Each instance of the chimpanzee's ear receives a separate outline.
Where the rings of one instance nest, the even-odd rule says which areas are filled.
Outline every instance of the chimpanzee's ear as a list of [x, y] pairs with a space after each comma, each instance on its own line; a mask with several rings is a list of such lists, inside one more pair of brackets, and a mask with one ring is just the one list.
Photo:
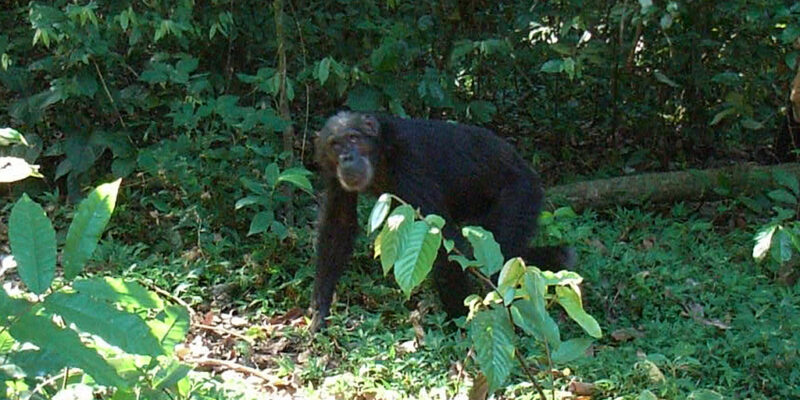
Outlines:
[[374, 116], [370, 115], [363, 115], [363, 125], [364, 131], [367, 135], [377, 137], [379, 136], [380, 126], [378, 120]]

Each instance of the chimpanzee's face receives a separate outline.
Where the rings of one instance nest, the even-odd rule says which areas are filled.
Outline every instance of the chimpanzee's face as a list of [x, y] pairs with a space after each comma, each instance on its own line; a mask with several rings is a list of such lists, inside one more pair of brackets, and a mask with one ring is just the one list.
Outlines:
[[335, 168], [336, 175], [342, 187], [348, 191], [359, 192], [364, 190], [372, 183], [377, 155], [378, 122], [373, 117], [364, 115], [346, 112], [341, 112], [329, 119], [317, 138], [317, 151], [321, 151], [319, 158], [323, 168]]

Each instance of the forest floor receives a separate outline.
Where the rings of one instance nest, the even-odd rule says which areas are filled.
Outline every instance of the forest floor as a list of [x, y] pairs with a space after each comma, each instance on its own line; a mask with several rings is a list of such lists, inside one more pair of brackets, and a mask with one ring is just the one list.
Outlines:
[[[643, 399], [800, 398], [800, 286], [797, 282], [798, 267], [755, 263], [751, 257], [757, 219], [734, 202], [687, 206], [682, 204], [655, 213], [638, 209], [617, 209], [601, 214], [588, 210], [562, 226], [563, 241], [575, 244], [581, 258], [575, 270], [583, 276], [584, 307], [600, 322], [604, 335], [583, 358], [536, 375], [545, 389], [555, 389], [556, 398]], [[210, 288], [184, 288], [192, 300], [193, 325], [179, 356], [196, 367], [197, 382], [216, 387], [222, 398], [239, 398], [404, 399], [467, 398], [477, 368], [468, 354], [464, 331], [446, 320], [429, 285], [406, 301], [392, 280], [383, 277], [365, 240], [360, 240], [353, 267], [344, 275], [327, 332], [313, 336], [308, 333], [305, 309], [310, 289], [310, 265], [297, 269], [291, 279], [267, 284], [263, 290], [227, 290], [224, 283]], [[518, 371], [498, 399], [534, 399], [535, 391]], [[566, 338], [581, 335], [580, 329], [557, 310], [552, 310]], [[541, 366], [541, 351], [532, 343], [522, 343], [533, 364]], [[251, 279], [229, 271], [230, 282]], [[203, 263], [219, 265], [223, 260], [206, 259]], [[149, 274], [145, 265], [134, 274]], [[208, 267], [204, 275], [220, 270]]]

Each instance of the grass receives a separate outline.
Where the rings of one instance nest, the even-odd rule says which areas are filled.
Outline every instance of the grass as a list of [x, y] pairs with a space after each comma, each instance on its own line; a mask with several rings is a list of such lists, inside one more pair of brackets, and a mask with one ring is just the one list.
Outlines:
[[[591, 355], [559, 367], [557, 373], [539, 375], [545, 388], [566, 391], [573, 381], [593, 383], [593, 399], [696, 398], [800, 398], [800, 285], [779, 278], [774, 266], [751, 261], [752, 235], [760, 222], [727, 203], [715, 208], [678, 205], [660, 213], [621, 208], [601, 215], [588, 210], [562, 227], [566, 240], [576, 245], [581, 259], [576, 269], [584, 278], [584, 306], [601, 323], [605, 336], [592, 347]], [[466, 396], [477, 368], [467, 356], [465, 334], [439, 312], [434, 290], [429, 286], [406, 301], [394, 283], [381, 275], [379, 265], [372, 259], [365, 240], [360, 240], [354, 263], [340, 283], [332, 320], [326, 333], [311, 338], [301, 317], [290, 323], [274, 324], [275, 316], [287, 315], [295, 307], [307, 307], [313, 269], [305, 253], [270, 257], [259, 263], [248, 261], [267, 246], [258, 244], [233, 251], [209, 251], [188, 261], [185, 254], [144, 257], [141, 247], [105, 243], [113, 249], [100, 249], [100, 255], [122, 254], [143, 260], [134, 267], [121, 268], [125, 274], [154, 280], [204, 310], [241, 315], [251, 322], [247, 335], [258, 338], [252, 352], [259, 356], [256, 366], [276, 378], [274, 382], [258, 382], [241, 375], [198, 373], [197, 380], [224, 394], [211, 396], [211, 389], [202, 389], [213, 398], [257, 398], [265, 392], [274, 398], [437, 399]], [[536, 398], [530, 386], [518, 372], [501, 398], [516, 399]], [[210, 294], [207, 286], [234, 281], [238, 288], [225, 303]], [[563, 316], [557, 319], [567, 337], [580, 336], [580, 329]], [[310, 241], [304, 233], [294, 249], [308, 249]], [[245, 364], [249, 360], [243, 351], [234, 358]], [[421, 310], [422, 318], [409, 318], [413, 309]]]

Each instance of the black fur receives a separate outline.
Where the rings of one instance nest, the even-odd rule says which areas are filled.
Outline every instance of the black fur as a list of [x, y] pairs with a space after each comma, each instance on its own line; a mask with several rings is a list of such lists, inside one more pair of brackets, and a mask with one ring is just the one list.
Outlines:
[[[535, 232], [544, 194], [540, 178], [515, 151], [512, 146], [487, 129], [439, 121], [408, 119], [343, 112], [331, 118], [317, 138], [317, 160], [320, 165], [326, 191], [319, 218], [317, 250], [317, 270], [312, 301], [314, 316], [311, 329], [316, 330], [328, 315], [335, 285], [351, 255], [358, 224], [356, 220], [356, 201], [358, 193], [346, 190], [337, 178], [337, 159], [349, 163], [350, 157], [332, 151], [328, 141], [345, 131], [361, 134], [372, 150], [361, 152], [372, 162], [372, 181], [362, 191], [376, 195], [386, 192], [393, 193], [421, 210], [423, 214], [438, 214], [447, 220], [444, 236], [462, 242], [459, 226], [478, 225], [492, 231], [505, 257], [522, 256], [529, 264], [552, 269], [568, 267], [574, 262], [574, 252], [568, 248], [557, 247], [533, 248], [528, 245]], [[461, 315], [466, 311], [462, 301], [471, 291], [470, 280], [458, 264], [449, 262], [443, 252], [437, 259], [434, 271], [434, 279], [445, 310], [451, 315]], [[377, 122], [377, 134], [375, 138], [367, 133]]]

